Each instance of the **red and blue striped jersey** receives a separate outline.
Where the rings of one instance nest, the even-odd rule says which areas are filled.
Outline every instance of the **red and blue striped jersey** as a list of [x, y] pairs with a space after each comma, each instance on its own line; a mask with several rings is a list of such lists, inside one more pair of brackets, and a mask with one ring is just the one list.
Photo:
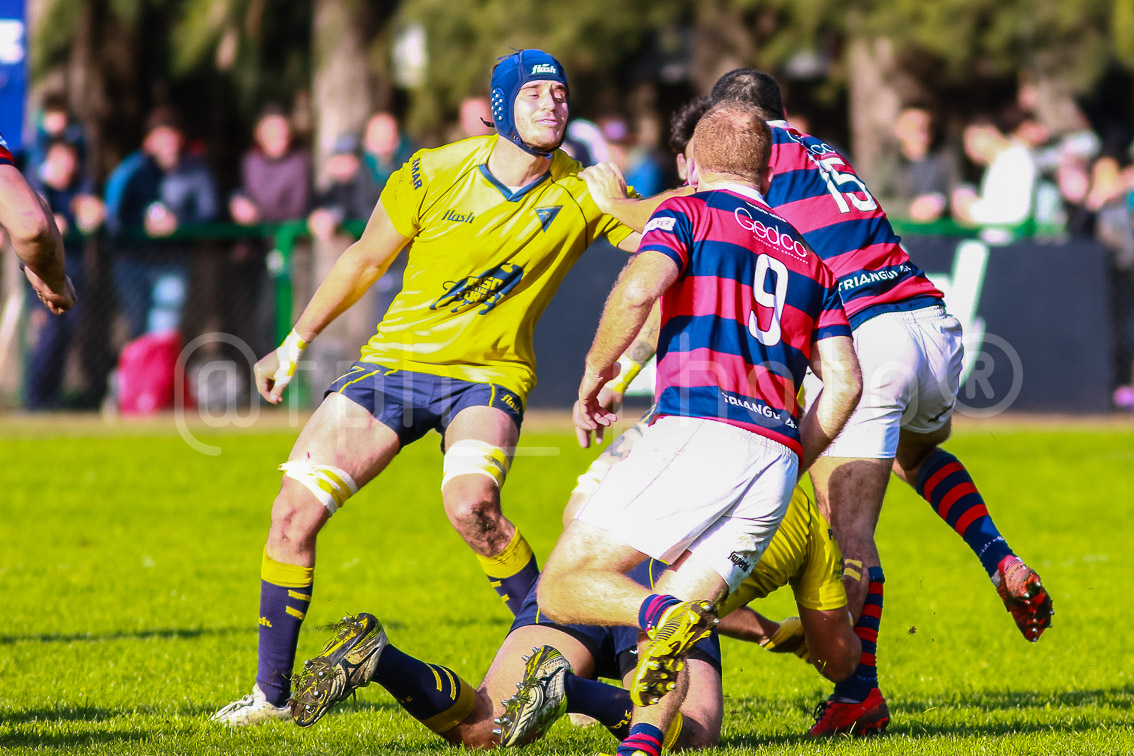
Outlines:
[[4, 139], [2, 134], [0, 134], [0, 165], [14, 165], [13, 157], [10, 152]]
[[737, 184], [662, 202], [645, 227], [639, 250], [661, 252], [678, 264], [680, 275], [661, 297], [662, 323], [658, 342], [656, 391], [657, 415], [680, 415], [718, 420], [756, 432], [800, 452], [798, 390], [818, 339], [851, 334], [834, 275], [809, 248], [795, 229], [770, 209], [758, 192]]
[[856, 327], [870, 318], [885, 312], [914, 310], [941, 303], [943, 295], [911, 260], [903, 248], [884, 211], [844, 157], [823, 141], [795, 130], [783, 121], [772, 121], [773, 146], [771, 151], [772, 183], [766, 198], [769, 205], [796, 228], [837, 277], [839, 289], [851, 326]]

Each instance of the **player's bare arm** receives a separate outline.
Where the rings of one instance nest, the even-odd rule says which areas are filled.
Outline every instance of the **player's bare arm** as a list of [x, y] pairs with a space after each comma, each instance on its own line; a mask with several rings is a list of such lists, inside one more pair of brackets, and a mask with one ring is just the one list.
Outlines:
[[[604, 386], [598, 397], [599, 403], [616, 414], [620, 411], [623, 397], [630, 384], [656, 353], [657, 344], [661, 321], [660, 304], [656, 301], [634, 340], [618, 360], [619, 370], [616, 376]], [[598, 441], [602, 440], [601, 429], [599, 429]]]
[[14, 250], [24, 266], [25, 274], [39, 298], [52, 313], [61, 314], [75, 304], [75, 291], [64, 270], [62, 239], [47, 205], [28, 184], [21, 173], [13, 165], [0, 165], [0, 223], [8, 232]]
[[862, 378], [859, 363], [850, 338], [846, 336], [835, 336], [819, 340], [813, 350], [810, 364], [815, 373], [823, 382], [824, 387], [801, 423], [801, 442], [803, 451], [798, 472], [802, 475], [843, 428], [856, 407], [862, 392]]
[[676, 279], [679, 272], [676, 264], [664, 254], [648, 251], [639, 255], [626, 266], [608, 300], [596, 335], [586, 359], [584, 375], [579, 388], [579, 400], [575, 407], [575, 418], [579, 442], [585, 448], [590, 445], [589, 432], [610, 425], [617, 419], [616, 415], [602, 407], [598, 400], [598, 395], [605, 384], [617, 375], [617, 361], [641, 330], [658, 298]]
[[283, 391], [290, 381], [301, 353], [317, 335], [358, 300], [382, 275], [409, 240], [395, 229], [383, 205], [378, 202], [361, 237], [340, 255], [325, 279], [318, 288], [283, 345], [260, 360], [255, 367], [258, 392], [270, 402], [277, 403], [281, 400]]
[[599, 163], [585, 169], [579, 174], [586, 182], [592, 197], [600, 210], [640, 233], [656, 209], [666, 200], [675, 196], [682, 196], [692, 193], [693, 189], [689, 187], [682, 187], [661, 193], [653, 197], [641, 199], [628, 197], [625, 180], [618, 167], [610, 163]]

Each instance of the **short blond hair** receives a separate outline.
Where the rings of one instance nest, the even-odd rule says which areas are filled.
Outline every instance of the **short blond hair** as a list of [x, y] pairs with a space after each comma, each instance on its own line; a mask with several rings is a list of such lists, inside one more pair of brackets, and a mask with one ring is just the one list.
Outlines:
[[757, 109], [736, 100], [724, 100], [712, 107], [699, 121], [694, 132], [692, 143], [692, 156], [700, 171], [735, 176], [756, 185], [769, 163], [772, 138], [771, 131]]

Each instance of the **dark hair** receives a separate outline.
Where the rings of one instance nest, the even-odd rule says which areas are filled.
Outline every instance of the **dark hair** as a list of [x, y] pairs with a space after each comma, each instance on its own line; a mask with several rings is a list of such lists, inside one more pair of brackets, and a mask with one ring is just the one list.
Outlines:
[[56, 147], [62, 147], [71, 151], [76, 157], [80, 157], [80, 148], [77, 143], [65, 137], [51, 138], [45, 145], [44, 154], [49, 152]]
[[183, 129], [180, 117], [177, 111], [172, 106], [159, 106], [151, 111], [147, 117], [145, 124], [145, 133], [149, 134], [160, 128], [169, 128], [181, 132]]
[[290, 115], [286, 109], [280, 104], [275, 102], [271, 102], [264, 105], [259, 112], [256, 120], [258, 122], [270, 117], [282, 117], [290, 122]]
[[711, 99], [715, 103], [725, 100], [735, 100], [758, 109], [765, 120], [783, 120], [786, 115], [780, 88], [774, 77], [767, 73], [752, 68], [740, 68], [729, 72], [722, 76], [713, 87], [710, 94]]
[[670, 123], [671, 134], [668, 143], [675, 154], [683, 154], [689, 142], [692, 138], [697, 123], [709, 108], [712, 102], [710, 95], [700, 95], [687, 103], [672, 116]]
[[61, 111], [65, 113], [69, 113], [69, 108], [67, 100], [64, 93], [56, 91], [46, 94], [43, 99], [41, 111]]

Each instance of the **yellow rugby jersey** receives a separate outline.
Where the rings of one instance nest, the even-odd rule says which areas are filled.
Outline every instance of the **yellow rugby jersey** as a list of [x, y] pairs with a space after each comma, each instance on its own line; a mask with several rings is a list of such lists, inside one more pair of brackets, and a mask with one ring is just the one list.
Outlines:
[[842, 580], [843, 573], [842, 556], [826, 520], [803, 490], [796, 486], [788, 510], [776, 533], [752, 573], [726, 601], [721, 612], [721, 617], [759, 598], [765, 597], [780, 587], [790, 584], [798, 604], [806, 608], [824, 611], [846, 606], [847, 600]]
[[615, 246], [633, 231], [602, 213], [589, 195], [584, 181], [576, 176], [581, 166], [561, 151], [555, 151], [548, 174], [513, 193], [489, 173], [486, 164], [498, 137], [494, 135], [468, 139], [436, 149], [421, 150], [391, 176], [380, 199], [398, 233], [412, 238], [402, 288], [369, 342], [362, 349], [360, 360], [390, 367], [485, 383], [498, 383], [526, 398], [536, 381], [532, 331], [566, 273], [590, 244], [603, 234]]

